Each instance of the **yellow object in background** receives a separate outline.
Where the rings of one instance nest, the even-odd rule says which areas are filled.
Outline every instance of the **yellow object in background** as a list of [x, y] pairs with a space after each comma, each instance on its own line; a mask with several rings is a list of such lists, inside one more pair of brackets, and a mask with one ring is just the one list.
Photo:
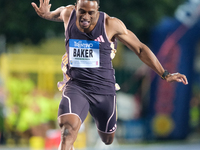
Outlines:
[[77, 149], [87, 148], [86, 147], [86, 133], [84, 132], [80, 132], [80, 134], [79, 132], [76, 140], [74, 144], [74, 148]]
[[168, 136], [174, 129], [175, 125], [173, 119], [172, 120], [171, 116], [163, 114], [159, 114], [155, 116], [152, 123], [153, 123], [153, 130], [156, 135], [164, 137]]
[[61, 78], [60, 80], [62, 80], [62, 76], [61, 65], [62, 55], [54, 55], [24, 54], [14, 54], [8, 53], [10, 54], [4, 54], [0, 56], [0, 71], [2, 74], [2, 78], [6, 81], [8, 81], [9, 76], [13, 73], [18, 73], [27, 74], [31, 73], [37, 75], [37, 89], [40, 90], [45, 90], [49, 92], [53, 92], [57, 91], [57, 82], [56, 75], [60, 74]]
[[44, 138], [43, 138], [39, 136], [34, 136], [30, 138], [29, 142], [30, 146], [30, 150], [43, 150], [44, 148]]
[[86, 142], [87, 144], [86, 138], [85, 123], [83, 123], [80, 128], [76, 141], [74, 143], [74, 148], [77, 149], [81, 149], [86, 148], [86, 144], [87, 146]]

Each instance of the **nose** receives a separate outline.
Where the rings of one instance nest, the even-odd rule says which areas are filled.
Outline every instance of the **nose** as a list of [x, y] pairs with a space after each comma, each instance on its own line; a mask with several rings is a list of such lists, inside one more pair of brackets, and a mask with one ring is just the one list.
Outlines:
[[85, 13], [83, 17], [83, 19], [88, 20], [90, 19], [90, 17], [89, 13]]

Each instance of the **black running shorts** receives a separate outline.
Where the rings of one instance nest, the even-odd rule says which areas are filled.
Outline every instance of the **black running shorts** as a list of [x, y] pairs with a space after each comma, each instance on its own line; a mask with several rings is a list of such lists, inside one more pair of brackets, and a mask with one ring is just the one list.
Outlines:
[[73, 86], [69, 85], [71, 86], [66, 86], [63, 91], [62, 98], [62, 99], [60, 103], [58, 113], [58, 117], [65, 115], [72, 114], [77, 115], [83, 123], [87, 115], [89, 111], [90, 113], [94, 119], [98, 129], [102, 132], [109, 133], [115, 132], [117, 125], [116, 126], [117, 121], [116, 108], [116, 95], [102, 95], [86, 93], [79, 89], [78, 86]]

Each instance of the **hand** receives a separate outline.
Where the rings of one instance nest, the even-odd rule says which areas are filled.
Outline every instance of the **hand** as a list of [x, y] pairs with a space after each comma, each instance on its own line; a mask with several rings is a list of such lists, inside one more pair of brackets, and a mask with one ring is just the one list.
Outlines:
[[51, 5], [50, 3], [49, 5], [49, 1], [51, 0], [40, 0], [40, 5], [38, 9], [38, 7], [33, 1], [31, 4], [35, 10], [37, 14], [41, 17], [45, 18], [49, 18], [47, 16], [50, 11]]
[[176, 81], [177, 82], [181, 82], [186, 85], [188, 84], [188, 82], [186, 76], [182, 74], [178, 73], [174, 73], [172, 74], [168, 74], [170, 75], [166, 76], [166, 81], [168, 82], [172, 82]]

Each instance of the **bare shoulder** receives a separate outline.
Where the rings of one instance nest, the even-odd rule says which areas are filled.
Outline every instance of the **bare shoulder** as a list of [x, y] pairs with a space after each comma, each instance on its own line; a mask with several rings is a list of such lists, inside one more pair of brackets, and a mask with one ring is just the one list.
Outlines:
[[110, 16], [106, 14], [105, 25], [106, 23], [106, 31], [108, 35], [113, 36], [123, 34], [127, 34], [128, 32], [128, 31], [124, 23], [119, 19], [115, 17], [110, 17]]
[[65, 7], [64, 8], [61, 13], [61, 15], [65, 23], [67, 21], [68, 23], [68, 20], [72, 12], [75, 8], [75, 6], [73, 5], [69, 5]]

